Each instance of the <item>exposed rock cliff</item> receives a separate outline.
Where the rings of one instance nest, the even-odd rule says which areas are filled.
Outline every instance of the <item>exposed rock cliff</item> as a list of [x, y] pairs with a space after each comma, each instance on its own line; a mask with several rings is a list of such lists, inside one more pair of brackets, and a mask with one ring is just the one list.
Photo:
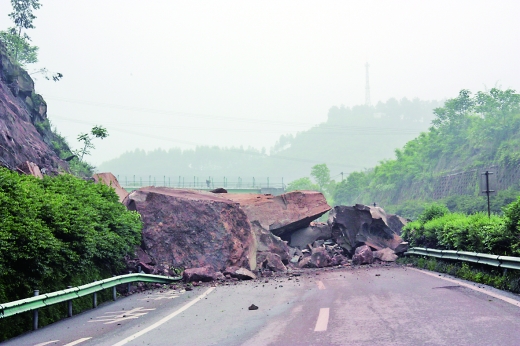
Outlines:
[[0, 165], [29, 174], [27, 162], [32, 162], [39, 166], [43, 174], [56, 173], [60, 170], [68, 170], [68, 164], [60, 159], [52, 149], [52, 143], [55, 139], [50, 127], [47, 117], [47, 105], [42, 96], [35, 93], [33, 80], [27, 72], [13, 63], [8, 56], [4, 45], [0, 41]]

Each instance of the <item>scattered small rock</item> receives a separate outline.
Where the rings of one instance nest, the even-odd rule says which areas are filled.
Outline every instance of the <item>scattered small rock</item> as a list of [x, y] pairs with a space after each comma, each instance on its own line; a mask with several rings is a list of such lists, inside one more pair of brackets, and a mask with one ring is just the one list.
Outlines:
[[253, 304], [250, 305], [252, 306], [249, 306], [248, 310], [257, 310], [259, 309], [258, 306], [257, 306]]

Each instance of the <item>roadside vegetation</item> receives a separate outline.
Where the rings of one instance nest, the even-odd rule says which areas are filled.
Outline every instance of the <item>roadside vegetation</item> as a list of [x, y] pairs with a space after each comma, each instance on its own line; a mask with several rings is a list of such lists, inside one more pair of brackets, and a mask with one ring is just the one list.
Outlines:
[[[135, 212], [128, 211], [119, 201], [115, 191], [108, 186], [83, 180], [67, 174], [41, 179], [16, 173], [0, 167], [0, 303], [31, 297], [36, 289], [42, 294], [92, 282], [121, 272], [125, 267], [124, 260], [126, 255], [134, 251], [134, 246], [141, 242], [141, 226], [140, 216]], [[0, 341], [30, 329], [31, 323], [31, 314], [23, 314], [0, 320]], [[65, 313], [63, 306], [53, 306], [43, 309], [40, 315], [40, 325], [44, 326], [63, 317]], [[92, 298], [88, 297], [74, 302], [75, 312], [90, 307]], [[101, 302], [105, 296], [100, 295]]]
[[[467, 251], [512, 256], [520, 256], [520, 197], [517, 200], [505, 207], [503, 215], [492, 215], [488, 217], [487, 213], [478, 213], [470, 215], [450, 212], [446, 206], [441, 204], [432, 204], [426, 207], [417, 220], [409, 223], [403, 228], [402, 235], [403, 239], [409, 242], [411, 247], [423, 247], [439, 249]], [[411, 264], [421, 268], [449, 274], [467, 280], [488, 285], [520, 294], [520, 272], [513, 270], [509, 271], [485, 265], [420, 256], [411, 255], [400, 259], [401, 263]]]

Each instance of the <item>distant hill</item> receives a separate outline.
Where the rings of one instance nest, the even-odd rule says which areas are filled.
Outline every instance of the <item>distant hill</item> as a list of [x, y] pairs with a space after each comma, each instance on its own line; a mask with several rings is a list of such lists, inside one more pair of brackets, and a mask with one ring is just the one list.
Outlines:
[[196, 182], [202, 184], [209, 178], [217, 182], [226, 178], [228, 182], [251, 181], [254, 176], [256, 181], [265, 185], [268, 177], [272, 184], [287, 183], [308, 174], [313, 165], [323, 163], [328, 165], [333, 176], [373, 166], [382, 160], [392, 158], [395, 150], [428, 129], [433, 118], [433, 109], [439, 106], [440, 102], [433, 101], [409, 100], [405, 98], [400, 101], [392, 98], [385, 103], [380, 102], [376, 106], [332, 107], [329, 112], [327, 121], [295, 135], [283, 135], [272, 147], [269, 154], [252, 148], [226, 148], [201, 146], [191, 150], [181, 150], [177, 148], [147, 152], [140, 150], [128, 152], [115, 159], [102, 163], [96, 171], [110, 171], [120, 178], [123, 184], [127, 181], [155, 181], [157, 185], [169, 181], [171, 185], [177, 185], [184, 180], [185, 184]]

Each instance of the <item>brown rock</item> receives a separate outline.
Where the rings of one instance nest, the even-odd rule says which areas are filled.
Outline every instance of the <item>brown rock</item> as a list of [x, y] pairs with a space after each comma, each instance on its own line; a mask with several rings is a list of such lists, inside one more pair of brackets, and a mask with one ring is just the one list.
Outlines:
[[369, 246], [365, 245], [364, 245], [357, 248], [356, 249], [354, 254], [352, 258], [352, 263], [356, 265], [366, 264], [370, 264], [373, 263], [373, 253]]
[[243, 268], [231, 267], [227, 267], [223, 273], [225, 275], [229, 275], [232, 277], [237, 278], [240, 280], [247, 280], [256, 279], [256, 275], [254, 273], [247, 269]]
[[321, 268], [329, 266], [331, 262], [331, 259], [327, 251], [324, 247], [320, 247], [318, 248], [314, 248], [310, 257], [310, 259], [308, 265], [310, 267], [317, 268]]
[[93, 177], [96, 183], [101, 183], [109, 186], [113, 188], [118, 196], [120, 202], [124, 202], [122, 201], [127, 197], [129, 193], [124, 189], [121, 187], [118, 181], [115, 176], [111, 173], [97, 173], [93, 175]]
[[213, 281], [217, 279], [217, 272], [210, 266], [203, 267], [186, 269], [183, 273], [183, 277], [184, 281], [188, 282], [197, 281], [205, 281], [203, 282]]
[[258, 268], [267, 269], [271, 271], [280, 272], [286, 271], [287, 269], [285, 265], [279, 255], [271, 252], [259, 252], [257, 255]]
[[230, 266], [234, 266], [255, 269], [256, 265], [256, 251], [255, 238], [246, 215], [237, 204], [217, 194], [161, 187], [145, 187], [131, 193], [124, 202], [128, 209], [139, 211], [143, 224], [143, 231], [142, 248], [150, 256], [153, 263], [165, 263], [173, 267], [196, 268], [210, 266], [216, 271], [220, 271]]
[[228, 195], [227, 198], [239, 203], [241, 207], [246, 213], [251, 222], [257, 221], [262, 228], [269, 231], [275, 235], [281, 236], [306, 227], [313, 221], [331, 209], [322, 193], [314, 191], [294, 191], [277, 196], [254, 194], [236, 194]]
[[395, 250], [393, 250], [389, 248], [384, 248], [384, 249], [376, 251], [373, 252], [373, 257], [381, 260], [382, 261], [390, 262], [394, 262], [398, 257], [394, 251]]
[[212, 190], [209, 192], [216, 193], [227, 193], [228, 191], [226, 189], [222, 188], [217, 188]]
[[[226, 197], [240, 204], [241, 209], [245, 211], [251, 224], [252, 229], [255, 233], [258, 249], [258, 254], [266, 253], [270, 253], [278, 255], [282, 261], [282, 265], [269, 262], [269, 265], [276, 269], [272, 270], [285, 270], [292, 256], [289, 255], [289, 247], [279, 236], [285, 234], [289, 235], [292, 231], [307, 227], [311, 221], [317, 218], [329, 210], [330, 207], [321, 193], [313, 191], [295, 191], [278, 196], [257, 194], [227, 194]], [[264, 262], [266, 257], [258, 257], [258, 265]]]
[[[370, 246], [375, 249], [380, 250], [386, 247], [394, 249], [402, 242], [401, 238], [387, 223], [387, 216], [383, 209], [376, 207], [371, 207], [358, 204], [352, 207], [348, 206], [337, 206], [333, 208], [329, 215], [328, 224], [331, 226], [333, 239], [351, 254], [356, 247], [365, 244]], [[390, 224], [395, 227], [395, 221]]]

